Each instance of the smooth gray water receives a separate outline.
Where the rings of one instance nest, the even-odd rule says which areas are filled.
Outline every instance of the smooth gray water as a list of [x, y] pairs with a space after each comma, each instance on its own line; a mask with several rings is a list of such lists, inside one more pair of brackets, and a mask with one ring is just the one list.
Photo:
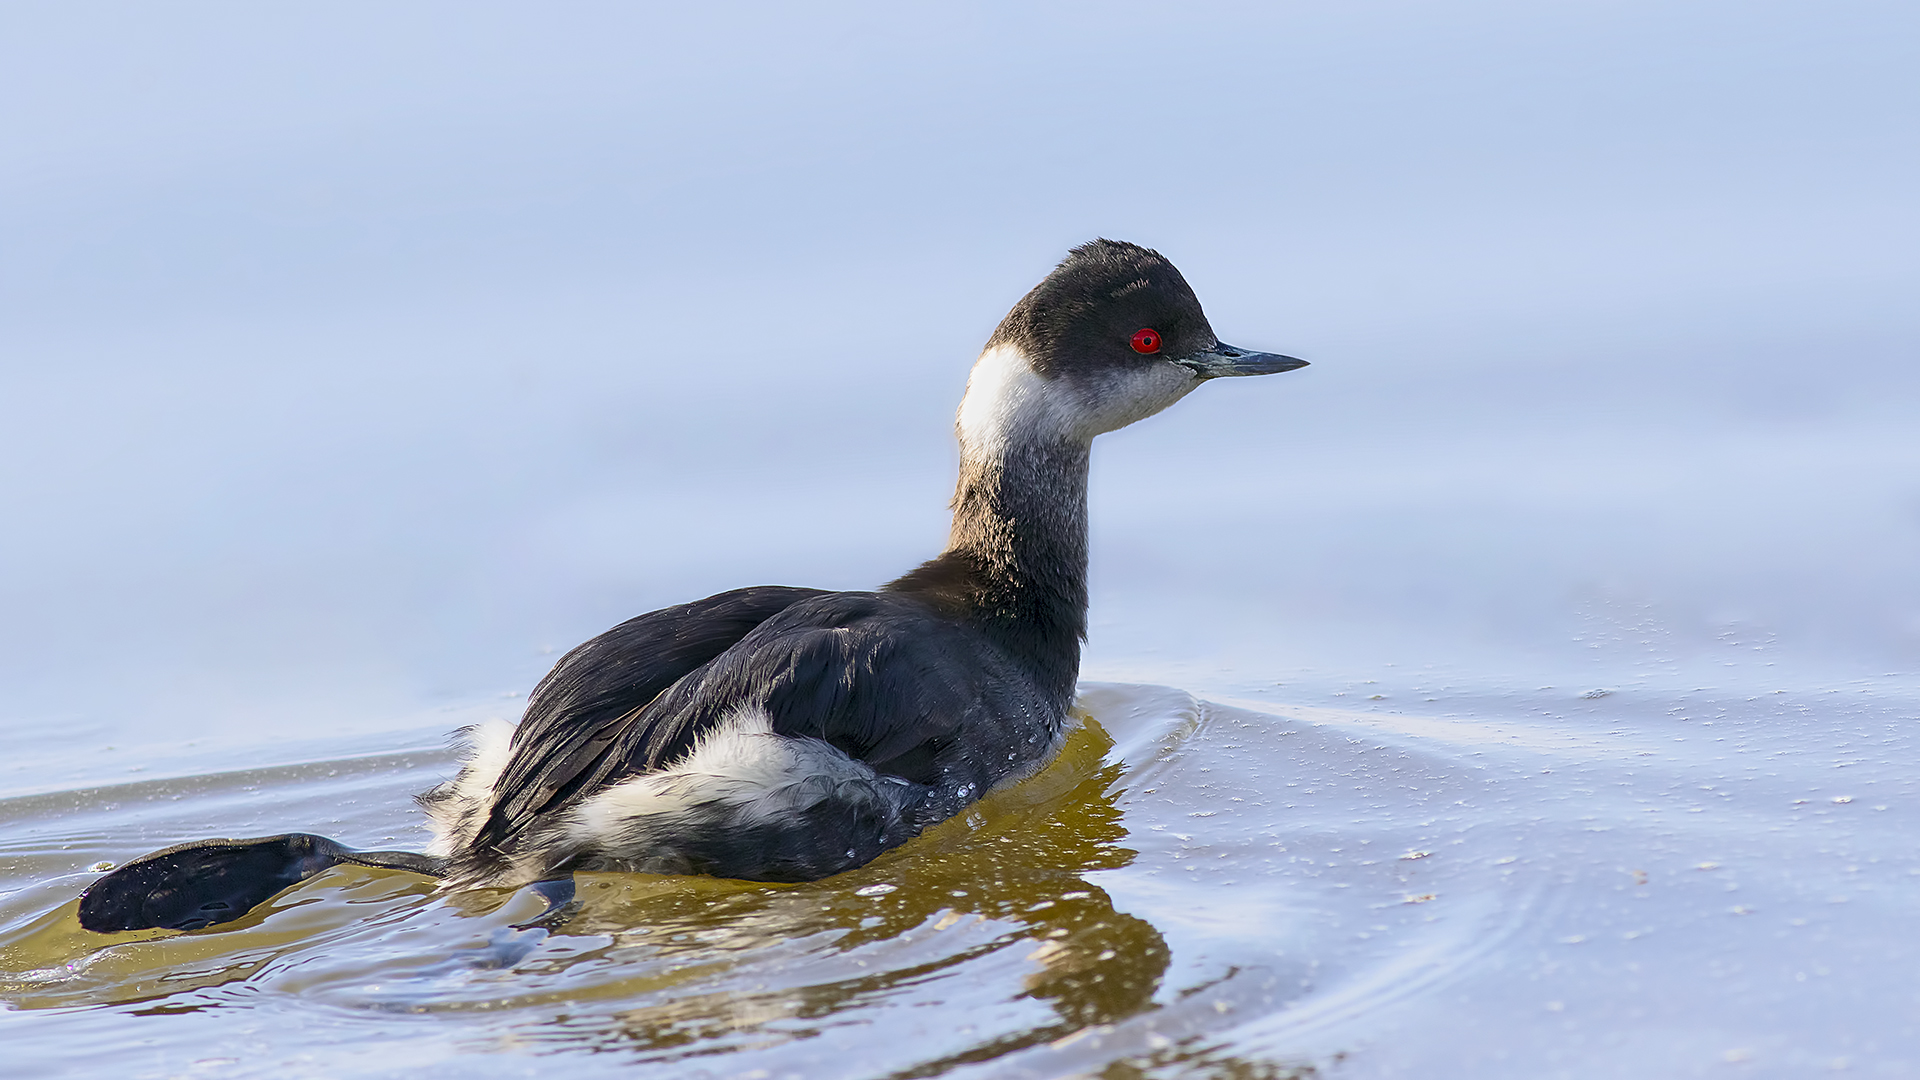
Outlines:
[[[120, 1075], [484, 1075], [548, 1067], [746, 1074], [1219, 1075], [1799, 1075], [1831, 1067], [1900, 1076], [1920, 1060], [1905, 915], [1916, 908], [1912, 736], [1920, 705], [1920, 416], [1915, 16], [1902, 4], [974, 6], [967, 9], [341, 6], [315, 13], [203, 4], [100, 20], [70, 6], [9, 7], [0, 50], [0, 539], [1, 1070], [39, 1076], [63, 1062]], [[954, 465], [950, 424], [970, 360], [1001, 314], [1071, 244], [1101, 233], [1159, 246], [1183, 268], [1227, 341], [1309, 357], [1306, 371], [1213, 387], [1096, 447], [1087, 740], [1052, 780], [848, 881], [779, 889], [597, 881], [580, 927], [534, 941], [505, 932], [531, 898], [445, 899], [391, 874], [326, 877], [234, 932], [94, 947], [70, 923], [87, 867], [191, 837], [310, 827], [362, 844], [418, 840], [405, 796], [445, 774], [444, 732], [517, 705], [559, 650], [636, 612], [753, 581], [866, 588], [937, 549]]]

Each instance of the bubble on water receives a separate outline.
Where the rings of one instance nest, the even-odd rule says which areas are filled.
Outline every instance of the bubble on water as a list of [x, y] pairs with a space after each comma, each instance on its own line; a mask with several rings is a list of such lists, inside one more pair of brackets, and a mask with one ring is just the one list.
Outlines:
[[880, 883], [863, 887], [855, 890], [855, 895], [866, 897], [873, 897], [882, 896], [897, 890], [897, 886], [885, 883]]

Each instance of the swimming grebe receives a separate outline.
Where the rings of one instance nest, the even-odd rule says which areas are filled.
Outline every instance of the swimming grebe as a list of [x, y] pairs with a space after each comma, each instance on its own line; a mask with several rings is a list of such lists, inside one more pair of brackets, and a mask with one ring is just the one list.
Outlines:
[[1092, 438], [1159, 412], [1211, 378], [1291, 371], [1306, 361], [1220, 344], [1181, 273], [1154, 250], [1103, 238], [1076, 248], [1000, 322], [974, 367], [956, 421], [962, 456], [949, 539], [941, 555], [872, 593], [769, 586], [740, 589], [636, 617], [571, 650], [535, 688], [517, 727], [501, 721], [466, 730], [469, 754], [456, 778], [420, 796], [435, 837], [428, 853], [356, 852], [313, 834], [189, 843], [133, 861], [94, 883], [81, 898], [80, 921], [88, 930], [189, 929], [232, 920], [278, 891], [342, 861], [435, 874], [457, 887], [539, 884], [558, 907], [576, 869], [695, 874], [778, 882], [814, 880], [859, 866], [1052, 759], [1067, 727], [1087, 617], [1087, 479]]

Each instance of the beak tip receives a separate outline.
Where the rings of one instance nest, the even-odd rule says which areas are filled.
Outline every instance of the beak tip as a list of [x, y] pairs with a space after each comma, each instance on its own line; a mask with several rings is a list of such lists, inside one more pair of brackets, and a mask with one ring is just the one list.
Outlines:
[[1201, 379], [1236, 376], [1248, 376], [1273, 374], [1308, 366], [1308, 362], [1298, 358], [1270, 353], [1256, 352], [1218, 343], [1213, 348], [1174, 361], [1191, 369]]

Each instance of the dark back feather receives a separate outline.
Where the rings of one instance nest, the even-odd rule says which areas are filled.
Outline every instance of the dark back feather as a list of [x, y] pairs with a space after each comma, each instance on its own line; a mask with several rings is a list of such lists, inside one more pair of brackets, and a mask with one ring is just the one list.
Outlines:
[[513, 739], [510, 760], [496, 786], [494, 804], [472, 847], [481, 851], [494, 850], [538, 816], [569, 800], [594, 774], [623, 729], [663, 691], [731, 647], [763, 622], [799, 601], [822, 595], [823, 590], [778, 586], [760, 586], [734, 590], [635, 617], [569, 651], [534, 689]]
[[972, 770], [965, 762], [977, 758], [985, 776], [1005, 754], [953, 744], [962, 732], [994, 742], [1063, 721], [1068, 700], [1049, 701], [1026, 671], [976, 628], [946, 617], [918, 599], [889, 593], [845, 592], [820, 595], [797, 603], [764, 622], [708, 664], [676, 683], [618, 732], [616, 752], [603, 757], [586, 789], [617, 781], [621, 774], [657, 770], [689, 752], [702, 734], [741, 708], [765, 709], [779, 734], [820, 739], [878, 770], [919, 784], [958, 783], [954, 769]]
[[[966, 800], [1005, 778], [1015, 762], [1035, 761], [1065, 721], [1067, 702], [1046, 696], [1026, 671], [976, 628], [946, 617], [920, 600], [892, 593], [844, 592], [804, 596], [748, 631], [740, 639], [639, 707], [572, 726], [574, 750], [546, 755], [556, 764], [547, 772], [525, 767], [541, 740], [530, 736], [525, 750], [516, 745], [513, 773], [488, 824], [497, 851], [506, 851], [537, 824], [622, 779], [664, 768], [692, 751], [702, 736], [744, 708], [765, 710], [778, 734], [819, 739], [880, 772]], [[924, 808], [936, 821], [958, 809], [936, 798]]]

